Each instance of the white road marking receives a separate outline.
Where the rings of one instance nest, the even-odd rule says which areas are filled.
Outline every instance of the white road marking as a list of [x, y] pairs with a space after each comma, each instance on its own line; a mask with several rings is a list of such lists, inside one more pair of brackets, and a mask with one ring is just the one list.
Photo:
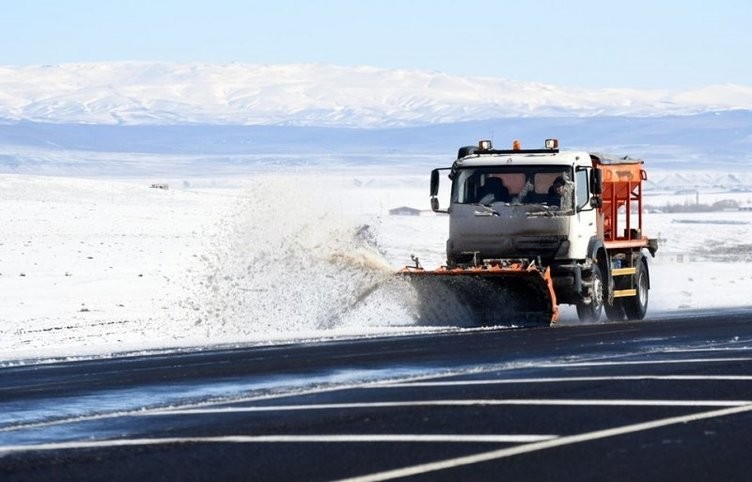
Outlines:
[[512, 405], [553, 406], [654, 406], [677, 407], [732, 407], [750, 404], [751, 400], [682, 400], [618, 399], [472, 399], [460, 400], [437, 400], [415, 401], [337, 403], [320, 404], [279, 405], [240, 407], [213, 407], [190, 409], [168, 409], [128, 414], [128, 416], [160, 416], [195, 415], [294, 411], [387, 408], [445, 406], [451, 407], [462, 406], [508, 406]]
[[[421, 380], [428, 380], [465, 375], [469, 373], [478, 374], [512, 370], [535, 367], [541, 368], [554, 367], [589, 366], [648, 363], [670, 363], [670, 361], [626, 362], [609, 362], [599, 361], [547, 364], [532, 364], [528, 362], [520, 364], [505, 364], [498, 366], [489, 366], [482, 369], [441, 371], [437, 373], [400, 377], [400, 381], [366, 381], [362, 383], [351, 383], [333, 386], [328, 386], [286, 391], [279, 393], [235, 397], [231, 399], [202, 401], [182, 404], [175, 406], [185, 408], [210, 407], [218, 404], [239, 403], [245, 403], [297, 396], [307, 395], [374, 387], [389, 386], [393, 384], [408, 383]], [[26, 422], [12, 425], [0, 426], [0, 433], [36, 429], [67, 424], [109, 419], [121, 417], [146, 415], [153, 409], [139, 409], [130, 411], [121, 411], [88, 415], [82, 415], [60, 418], [55, 420]], [[735, 361], [750, 361], [752, 358], [709, 358], [703, 359], [678, 360], [673, 363], [689, 363]], [[161, 412], [163, 408], [155, 409]]]
[[652, 364], [674, 364], [697, 363], [710, 363], [729, 362], [752, 361], [751, 357], [728, 357], [726, 358], [705, 358], [683, 359], [657, 360], [642, 360], [620, 361], [599, 361], [551, 363], [542, 363], [535, 367], [539, 368], [581, 367], [598, 366], [641, 365]]
[[[220, 405], [225, 405], [231, 403], [247, 403], [272, 400], [296, 396], [315, 395], [337, 391], [343, 391], [364, 388], [375, 382], [370, 381], [358, 384], [345, 384], [334, 386], [317, 387], [277, 393], [234, 397], [222, 399], [211, 399], [207, 401], [194, 402], [172, 405], [172, 408], [193, 408]], [[79, 423], [123, 417], [143, 415], [152, 410], [164, 411], [164, 407], [157, 407], [153, 408], [144, 408], [132, 410], [126, 410], [88, 415], [79, 415], [39, 422], [28, 422], [0, 427], [0, 433], [36, 429], [72, 423]], [[443, 373], [435, 375], [427, 376], [406, 377], [405, 380], [421, 380], [439, 377], [446, 377], [454, 374]]]
[[[713, 347], [695, 348], [669, 348], [663, 349], [655, 353], [687, 353], [710, 352], [724, 352], [747, 351], [752, 350], [752, 346], [743, 345], [739, 347], [739, 342], [730, 342], [727, 344]], [[743, 343], [750, 343], [752, 340], [744, 340]]]
[[546, 441], [538, 442], [466, 456], [391, 470], [341, 480], [341, 482], [375, 482], [417, 475], [495, 460], [557, 447], [564, 446], [638, 432], [650, 430], [667, 426], [744, 413], [752, 411], [752, 404], [689, 415], [668, 418], [579, 434], [570, 436], [566, 436]]
[[372, 389], [385, 388], [418, 387], [430, 387], [476, 385], [515, 384], [554, 383], [600, 381], [631, 381], [650, 380], [673, 381], [752, 381], [752, 375], [627, 375], [625, 376], [595, 376], [573, 377], [553, 377], [506, 379], [472, 380], [455, 380], [410, 382], [400, 383], [401, 382], [374, 385], [367, 387]]
[[[369, 380], [361, 383], [350, 383], [333, 386], [320, 386], [277, 393], [234, 397], [225, 399], [212, 399], [207, 401], [195, 402], [173, 405], [172, 408], [196, 408], [209, 406], [224, 405], [231, 403], [249, 403], [298, 396], [312, 395], [365, 388], [375, 383], [390, 382], [386, 380], [378, 381]], [[34, 422], [27, 422], [5, 426], [0, 426], [0, 433], [43, 428], [54, 426], [123, 417], [144, 415], [152, 410], [165, 411], [162, 407], [119, 411], [89, 415], [79, 415], [61, 418], [53, 420]], [[464, 371], [443, 371], [427, 375], [417, 375], [398, 378], [405, 381], [428, 380], [438, 378], [461, 375]], [[494, 371], [499, 369], [494, 367]]]
[[194, 443], [379, 443], [386, 442], [393, 443], [397, 442], [418, 443], [533, 443], [557, 438], [557, 435], [501, 434], [480, 434], [476, 435], [458, 434], [334, 434], [330, 435], [278, 435], [199, 437], [122, 439], [108, 440], [89, 440], [53, 443], [0, 446], [0, 455], [17, 452], [44, 451], [95, 448], [103, 448]]

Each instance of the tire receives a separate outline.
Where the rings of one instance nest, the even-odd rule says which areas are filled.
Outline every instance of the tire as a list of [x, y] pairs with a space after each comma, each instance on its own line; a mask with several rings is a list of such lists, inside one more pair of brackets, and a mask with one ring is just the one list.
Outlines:
[[613, 304], [605, 303], [604, 308], [606, 316], [609, 321], [621, 321], [625, 319], [625, 309], [623, 303], [621, 299], [614, 299]]
[[647, 267], [644, 260], [638, 263], [635, 286], [637, 292], [635, 297], [625, 298], [623, 301], [624, 309], [627, 319], [632, 320], [643, 320], [647, 312], [648, 304], [649, 278]]
[[[607, 300], [604, 304], [604, 310], [609, 321], [623, 321], [626, 317], [624, 306], [622, 298], [611, 298], [612, 302], [610, 304]], [[604, 295], [605, 299], [609, 299], [612, 291], [618, 289], [623, 289], [624, 285], [622, 277], [613, 277], [610, 285], [609, 286], [608, 296]]]
[[601, 272], [598, 265], [593, 265], [591, 271], [592, 291], [590, 295], [591, 301], [587, 303], [584, 301], [579, 301], [576, 306], [578, 317], [581, 322], [597, 322], [599, 319], [603, 310], [604, 288]]

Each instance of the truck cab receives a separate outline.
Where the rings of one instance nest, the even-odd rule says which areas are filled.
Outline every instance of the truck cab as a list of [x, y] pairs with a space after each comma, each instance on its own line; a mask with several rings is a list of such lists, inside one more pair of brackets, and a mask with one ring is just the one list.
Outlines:
[[[449, 213], [449, 236], [446, 243], [447, 268], [452, 269], [479, 265], [490, 260], [522, 259], [530, 260], [549, 269], [556, 298], [561, 303], [576, 304], [581, 320], [597, 319], [604, 305], [609, 318], [642, 317], [647, 309], [647, 264], [641, 253], [643, 248], [656, 248], [653, 241], [641, 236], [641, 211], [639, 230], [630, 229], [629, 222], [630, 201], [636, 193], [641, 199], [642, 161], [613, 160], [601, 155], [580, 151], [560, 151], [557, 139], [547, 139], [543, 149], [521, 149], [517, 140], [510, 150], [495, 150], [490, 141], [482, 140], [478, 145], [460, 148], [456, 159], [450, 168], [434, 169], [431, 178], [431, 203], [433, 211]], [[636, 172], [639, 178], [627, 181], [624, 199], [608, 199], [613, 212], [603, 213], [603, 164], [637, 163], [629, 172]], [[617, 244], [615, 239], [609, 240], [609, 228], [626, 209], [628, 241]], [[447, 171], [452, 184], [449, 206], [442, 211], [437, 198], [441, 171]], [[631, 270], [614, 272], [611, 267], [622, 264]], [[615, 180], [609, 179], [609, 193], [616, 194]], [[637, 301], [616, 298], [638, 296]], [[643, 283], [640, 294], [636, 283]]]
[[[488, 258], [509, 257], [539, 257], [549, 265], [555, 261], [586, 257], [586, 250], [590, 238], [597, 235], [595, 209], [591, 206], [590, 179], [592, 168], [588, 154], [575, 152], [562, 155], [535, 153], [477, 155], [460, 159], [454, 165], [449, 213], [449, 238], [447, 242], [447, 259], [449, 264], [465, 263], [472, 253]], [[489, 186], [502, 185], [505, 189], [503, 196], [488, 194]]]

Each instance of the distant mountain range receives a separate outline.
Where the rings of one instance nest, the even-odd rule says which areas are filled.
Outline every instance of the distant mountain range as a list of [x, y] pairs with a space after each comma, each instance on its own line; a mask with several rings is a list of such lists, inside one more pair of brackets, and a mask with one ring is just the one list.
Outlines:
[[285, 65], [219, 64], [183, 64], [144, 62], [115, 62], [27, 66], [0, 66], [0, 120], [7, 122], [30, 121], [34, 122], [121, 125], [165, 125], [188, 124], [299, 126], [373, 128], [421, 126], [503, 118], [689, 115], [712, 111], [752, 110], [752, 86], [725, 84], [683, 91], [620, 89], [581, 89], [487, 77], [460, 77], [437, 72], [309, 64]]
[[312, 65], [182, 64], [121, 62], [23, 67], [0, 66], [0, 172], [131, 175], [136, 172], [209, 173], [268, 166], [332, 165], [437, 167], [450, 164], [460, 146], [474, 144], [481, 138], [492, 139], [497, 147], [510, 147], [513, 139], [520, 139], [524, 147], [542, 147], [544, 138], [559, 137], [563, 149], [578, 148], [644, 158], [652, 168], [665, 170], [672, 183], [674, 170], [706, 172], [681, 182], [691, 186], [694, 178], [713, 185], [720, 176], [731, 176], [736, 183], [752, 184], [750, 176], [734, 177], [737, 173], [752, 173], [752, 86], [725, 85], [681, 92], [616, 89], [584, 90], [490, 78], [465, 78], [434, 72]]

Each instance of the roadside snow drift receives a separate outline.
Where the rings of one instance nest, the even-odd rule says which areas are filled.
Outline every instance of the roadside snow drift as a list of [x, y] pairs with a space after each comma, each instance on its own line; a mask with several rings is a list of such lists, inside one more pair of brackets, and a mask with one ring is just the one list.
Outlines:
[[[401, 206], [426, 207], [426, 175], [378, 174], [346, 169], [325, 174], [311, 169], [288, 175], [260, 174], [212, 179], [169, 180], [168, 189], [150, 188], [155, 180], [129, 179], [120, 181], [2, 174], [0, 182], [0, 362], [52, 356], [67, 357], [231, 343], [269, 343], [282, 340], [369, 335], [442, 328], [418, 326], [415, 293], [392, 274], [417, 254], [428, 269], [442, 263], [448, 218], [424, 211], [420, 216], [389, 216], [389, 209]], [[742, 267], [751, 257], [748, 240], [752, 232], [752, 212], [695, 214], [654, 213], [646, 217], [646, 231], [662, 240], [658, 255], [650, 264], [652, 284], [649, 316], [698, 309], [749, 305], [752, 273]], [[572, 309], [564, 306], [561, 324], [577, 323]], [[457, 326], [465, 322], [458, 313]]]

